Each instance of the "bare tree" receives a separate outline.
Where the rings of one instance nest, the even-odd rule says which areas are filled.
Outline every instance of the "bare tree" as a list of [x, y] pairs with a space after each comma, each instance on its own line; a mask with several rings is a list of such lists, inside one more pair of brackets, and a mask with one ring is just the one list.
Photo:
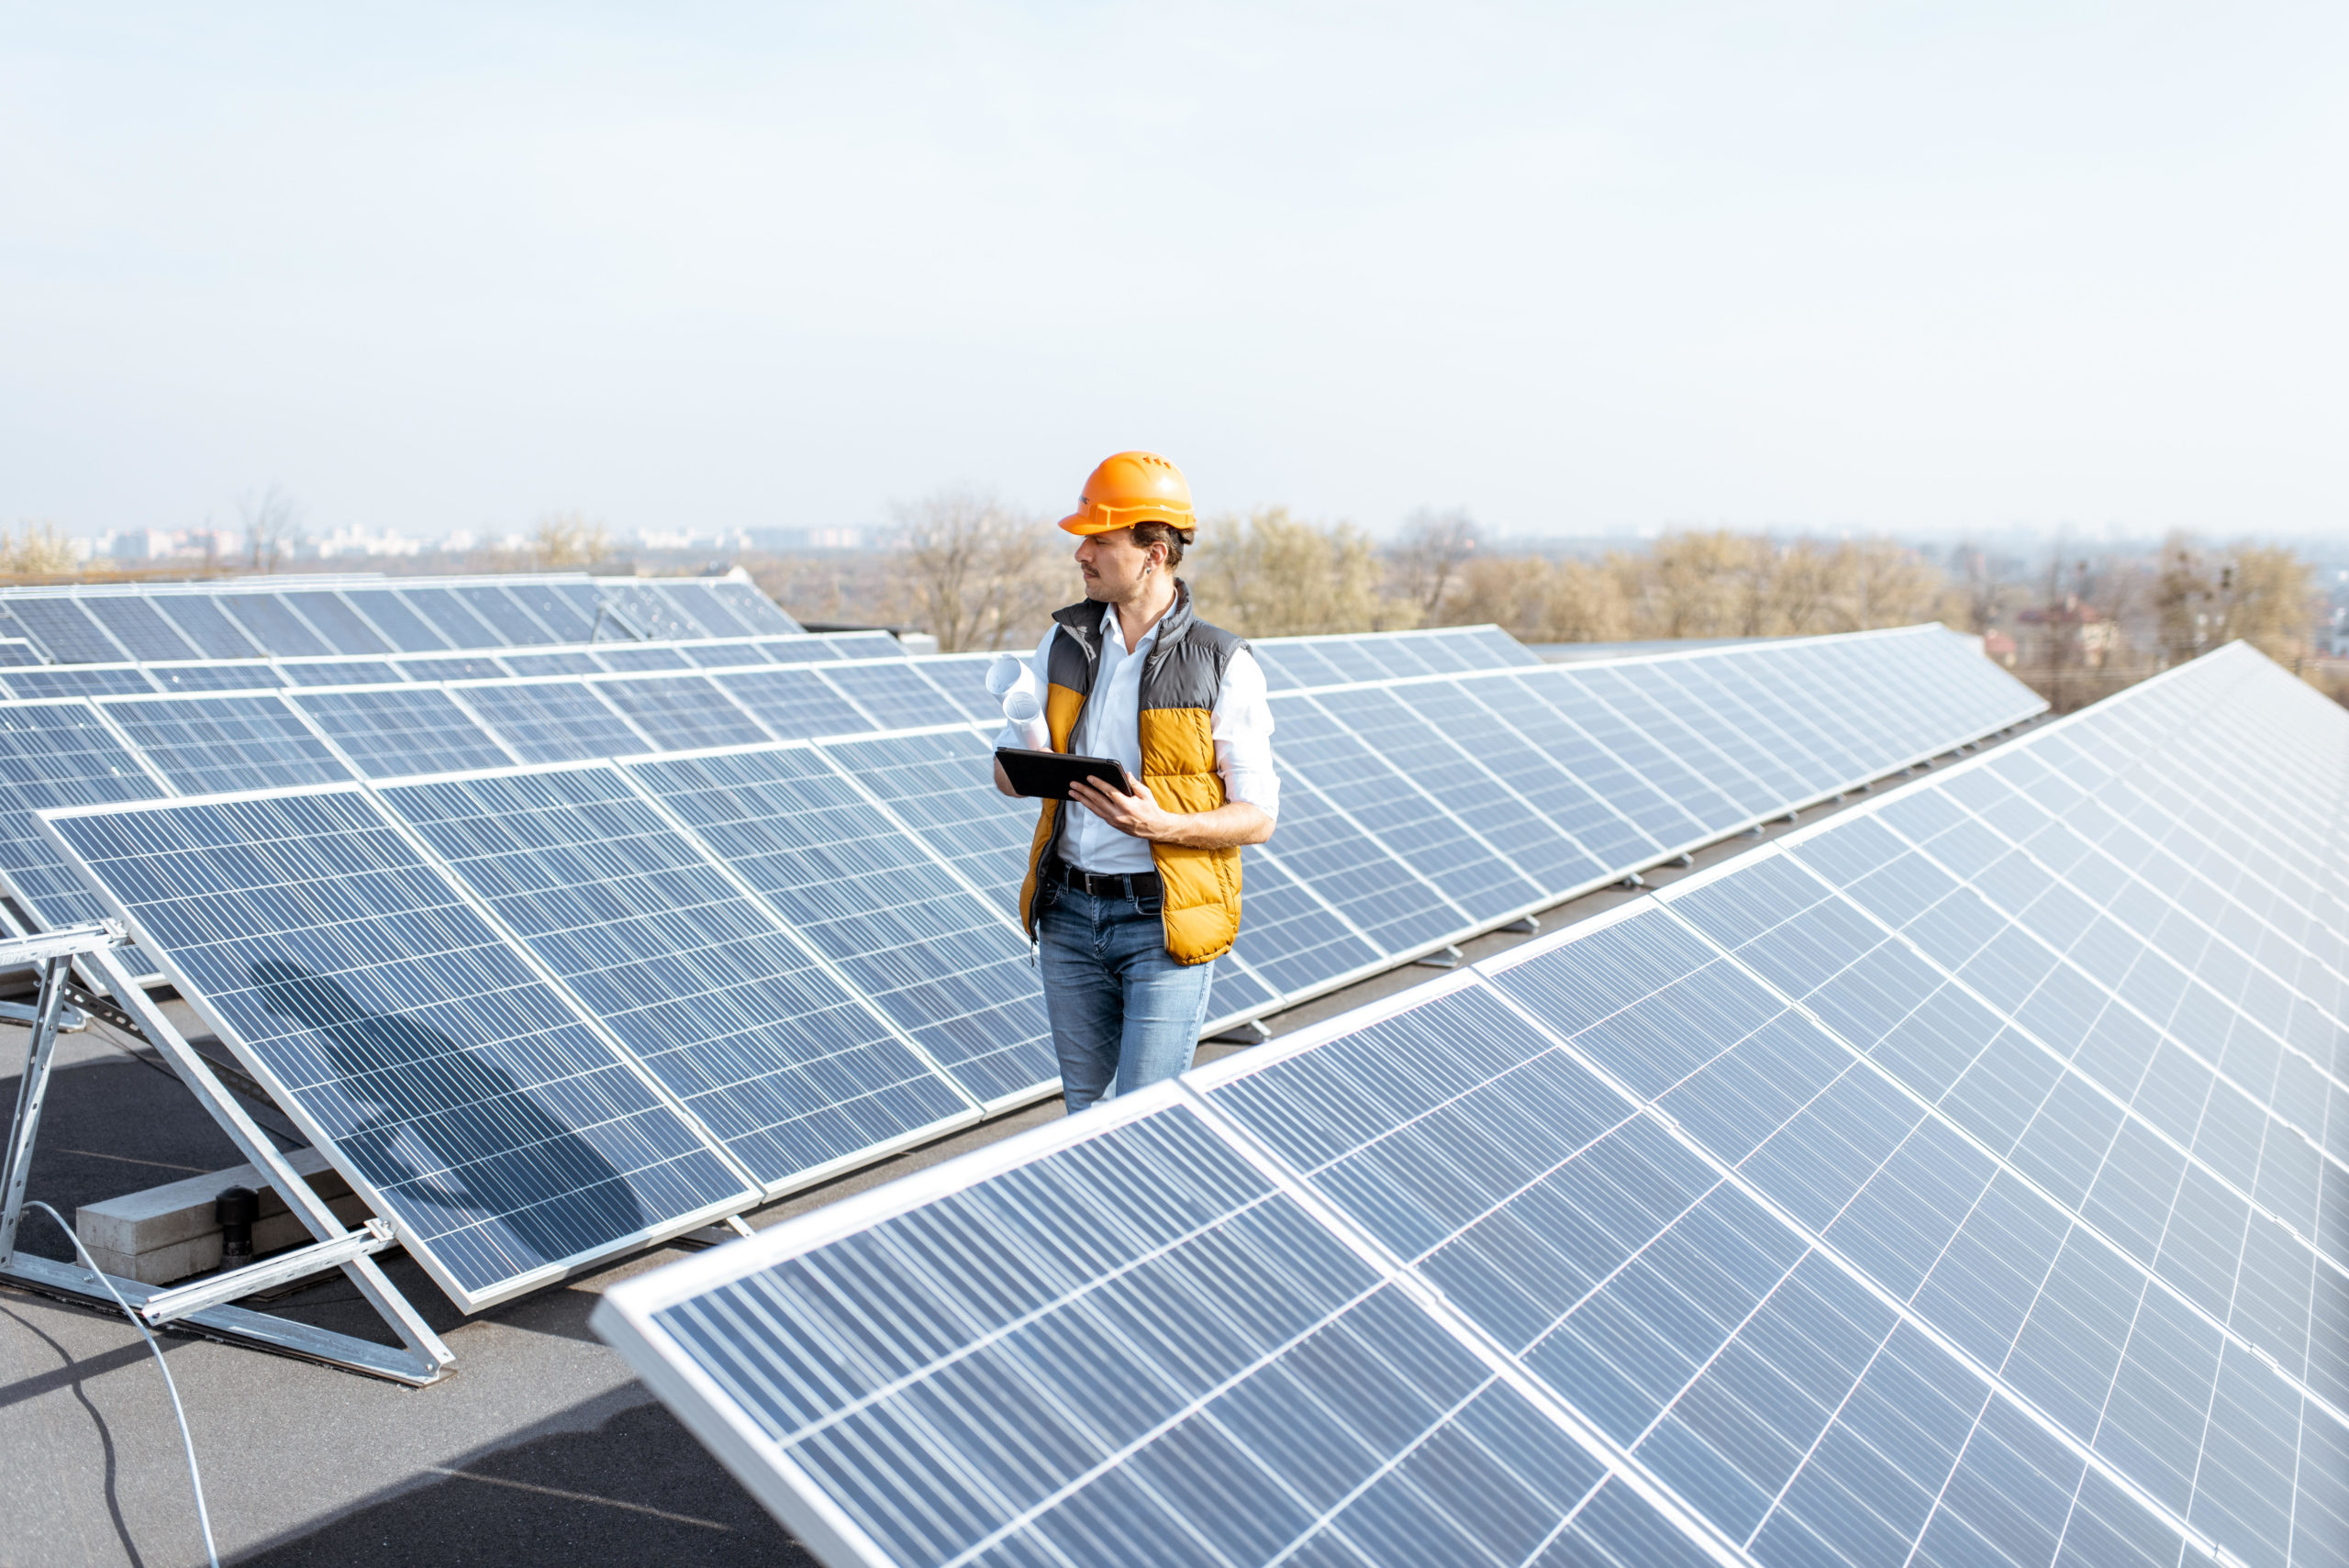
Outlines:
[[71, 573], [78, 562], [73, 543], [53, 522], [28, 519], [21, 522], [17, 528], [0, 534], [0, 573], [21, 576], [52, 576]]
[[583, 511], [546, 514], [537, 520], [531, 539], [531, 554], [536, 566], [546, 570], [590, 566], [610, 555], [609, 531], [602, 522], [590, 520]]
[[1474, 558], [1481, 541], [1480, 528], [1466, 510], [1455, 507], [1442, 512], [1420, 507], [1408, 518], [1392, 557], [1398, 568], [1405, 598], [1418, 606], [1423, 624], [1440, 624], [1446, 595], [1452, 590], [1464, 566]]
[[1249, 637], [1375, 629], [1381, 622], [1378, 561], [1370, 539], [1348, 524], [1319, 526], [1290, 517], [1285, 507], [1263, 508], [1245, 519], [1235, 517], [1210, 519], [1201, 530], [1198, 563], [1192, 579], [1202, 617]]
[[244, 553], [250, 570], [264, 573], [275, 571], [279, 565], [296, 555], [305, 539], [301, 507], [273, 482], [262, 492], [250, 492], [238, 501], [244, 537]]
[[915, 618], [939, 639], [941, 651], [1004, 648], [1010, 638], [1036, 627], [1069, 584], [1055, 547], [1065, 539], [1042, 520], [1010, 513], [992, 496], [965, 489], [940, 493], [896, 510], [905, 539], [906, 589]]

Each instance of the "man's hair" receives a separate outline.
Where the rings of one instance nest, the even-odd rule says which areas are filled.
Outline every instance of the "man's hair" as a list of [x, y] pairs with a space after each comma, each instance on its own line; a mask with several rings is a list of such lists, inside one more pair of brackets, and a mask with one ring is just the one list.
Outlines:
[[1146, 549], [1153, 544], [1163, 543], [1166, 547], [1166, 563], [1171, 571], [1182, 562], [1185, 552], [1193, 540], [1195, 530], [1177, 528], [1168, 523], [1152, 520], [1132, 524], [1133, 539], [1138, 548]]

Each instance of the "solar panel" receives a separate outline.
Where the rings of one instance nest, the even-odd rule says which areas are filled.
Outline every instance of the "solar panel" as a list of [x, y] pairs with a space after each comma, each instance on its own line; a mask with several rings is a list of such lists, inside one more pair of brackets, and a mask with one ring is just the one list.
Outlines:
[[682, 644], [677, 650], [692, 666], [704, 669], [766, 668], [773, 664], [757, 643], [747, 640], [733, 640]]
[[865, 731], [879, 728], [874, 720], [808, 668], [770, 668], [755, 671], [729, 672], [717, 677], [717, 684], [769, 730], [785, 739], [810, 738]]
[[803, 628], [763, 593], [749, 584], [740, 583], [718, 582], [710, 584], [709, 589], [731, 613], [755, 634], [799, 634]]
[[[1623, 767], [1654, 788], [1671, 806], [1670, 813], [1656, 813], [1655, 835], [1668, 843], [1692, 843], [1731, 829], [1748, 814], [1687, 765], [1660, 740], [1603, 701], [1575, 674], [1561, 669], [1547, 669], [1514, 677]], [[1695, 832], [1677, 841], [1669, 837], [1669, 823], [1676, 817], [1696, 825]], [[1666, 734], [1679, 733], [1681, 746], [1693, 745], [1693, 740], [1675, 726]], [[1644, 827], [1649, 818], [1634, 812]]]
[[490, 650], [506, 646], [507, 640], [474, 614], [452, 588], [408, 585], [399, 591], [404, 601], [453, 649]]
[[402, 652], [432, 652], [448, 648], [448, 640], [422, 618], [394, 588], [346, 588], [341, 595], [395, 650]]
[[[1301, 1230], [1257, 1255], [1308, 1260], [1325, 1231], [1548, 1417], [1493, 1452], [1523, 1465], [1559, 1432], [1661, 1506], [1686, 1543], [1755, 1562], [2023, 1562], [2332, 1561], [2341, 1543], [2349, 1362], [2336, 1343], [2349, 1284], [2327, 1136], [2343, 1021], [2292, 982], [2315, 968], [2341, 995], [2340, 931], [2288, 911], [2339, 904], [2337, 870], [2292, 872], [2278, 851], [2332, 837], [2349, 773], [2349, 717], [2252, 654], [2234, 649], [1630, 906], [1006, 1149], [621, 1289], [597, 1325], [787, 1520], [825, 1504], [844, 1545], [902, 1562], [1112, 1540], [1139, 1497], [1163, 1539], [1247, 1540], [1232, 1560], [1269, 1561], [1299, 1540], [1299, 1509], [1268, 1479], [1169, 1494], [1152, 1453], [1202, 1397], [1132, 1373], [1024, 1388], [1066, 1363], [1026, 1349], [1034, 1324], [1094, 1347], [1201, 1320], [1246, 1327], [1147, 1262], [1270, 1198], [1303, 1197]], [[941, 1312], [921, 1250], [1049, 1215], [1028, 1267], [944, 1275], [977, 1292]], [[1162, 1194], [1187, 1224], [1073, 1267], [1063, 1244], [1141, 1227], [1060, 1224], [1095, 1192]], [[1267, 1281], [1219, 1258], [1259, 1312], [1309, 1312], [1311, 1269]], [[1357, 1403], [1405, 1396], [1427, 1354], [1365, 1364], [1347, 1384]], [[1355, 1449], [1326, 1425], [1271, 1451], [1307, 1473]], [[1216, 1169], [1222, 1139], [1258, 1188], [1210, 1202], [1182, 1181]], [[1037, 1170], [1063, 1151], [1100, 1148], [1099, 1174], [1064, 1186]], [[1071, 1500], [1114, 1481], [1080, 1536], [1041, 1531]], [[1211, 1348], [1208, 1388], [1264, 1357], [1254, 1341]], [[1131, 1130], [1153, 1125], [1197, 1140], [1155, 1161]], [[887, 1325], [844, 1362], [838, 1322]], [[2243, 855], [2274, 857], [2277, 877], [2240, 877]], [[828, 1377], [774, 1376], [821, 1354]]]
[[140, 666], [115, 665], [63, 665], [8, 669], [4, 680], [13, 696], [29, 699], [51, 697], [152, 692], [157, 688]]
[[733, 615], [725, 602], [713, 594], [708, 586], [696, 583], [670, 582], [647, 584], [651, 590], [665, 599], [674, 610], [691, 618], [701, 628], [700, 635], [722, 638], [746, 634], [758, 629]]
[[1034, 802], [1011, 800], [996, 792], [991, 781], [992, 747], [966, 728], [935, 733], [827, 741], [822, 750], [881, 801], [916, 835], [1002, 910], [1015, 909], [1017, 891], [1024, 880], [1036, 816]]
[[666, 646], [629, 646], [605, 645], [599, 647], [596, 657], [601, 660], [604, 668], [619, 673], [649, 673], [683, 670], [695, 667], [677, 649]]
[[1265, 642], [1251, 643], [1251, 649], [1266, 676], [1269, 688], [1275, 692], [1299, 688], [1341, 684], [1349, 679], [1316, 651], [1312, 644], [1306, 642]]
[[41, 929], [106, 918], [105, 906], [60, 860], [32, 815], [42, 808], [161, 798], [167, 791], [85, 702], [74, 700], [12, 704], [0, 709], [0, 873], [5, 873], [10, 893]]
[[155, 595], [150, 601], [206, 658], [230, 660], [262, 657], [271, 651], [260, 646], [225, 614], [212, 595], [195, 593]]
[[661, 639], [698, 639], [710, 634], [667, 596], [647, 584], [606, 581], [600, 587], [606, 600], [618, 607], [649, 637]]
[[1133, 1096], [829, 1212], [827, 1229], [794, 1223], [608, 1292], [592, 1322], [817, 1556], [829, 1562], [1620, 1563], [1683, 1568], [1709, 1559], [1678, 1535], [1653, 1485], [1615, 1467], [1604, 1446], [1376, 1261], [1346, 1242], [1171, 1088]]
[[471, 771], [509, 765], [517, 760], [443, 691], [427, 687], [406, 687], [295, 692], [289, 697], [364, 777], [374, 778]]
[[506, 594], [523, 606], [558, 642], [583, 642], [588, 640], [596, 629], [594, 592], [584, 586], [518, 580], [505, 584]]
[[298, 795], [235, 799], [54, 818], [47, 826], [165, 963], [173, 984], [376, 1212], [395, 1221], [408, 1253], [467, 1311], [557, 1279], [577, 1267], [740, 1209], [757, 1193], [619, 1051], [576, 1014], [356, 789]]
[[926, 678], [912, 662], [874, 661], [826, 666], [821, 676], [888, 728], [969, 722], [973, 716]]
[[885, 631], [876, 630], [824, 634], [823, 639], [841, 659], [858, 660], [903, 657], [905, 650], [894, 636]]
[[396, 668], [406, 679], [421, 682], [459, 681], [500, 678], [509, 673], [503, 662], [513, 655], [495, 656], [484, 654], [473, 656], [428, 657], [407, 657], [397, 662]]
[[802, 748], [765, 748], [707, 756], [629, 762], [624, 770], [681, 820], [708, 849], [975, 1099], [996, 1107], [1036, 1097], [1057, 1087], [1057, 1066], [1028, 948], [1000, 906], [974, 895], [817, 752]]
[[[1301, 778], [1407, 864], [1468, 917], [1462, 924], [1497, 917], [1545, 903], [1542, 890], [1486, 838], [1433, 799], [1417, 778], [1404, 772], [1380, 748], [1319, 706], [1312, 697], [1285, 693], [1272, 698], [1278, 740], [1277, 761], [1286, 778]], [[1455, 795], [1471, 796], [1495, 827], [1538, 830], [1528, 810], [1408, 710], [1383, 694], [1352, 706], [1362, 717], [1382, 722], [1389, 743], [1407, 747], [1416, 766], [1444, 773]], [[1472, 790], [1465, 775], [1474, 773], [1481, 788]]]
[[[1304, 994], [1353, 974], [1364, 973], [1385, 966], [1385, 955], [1346, 917], [1263, 849], [1251, 847], [1242, 851], [1243, 919], [1233, 950], [1270, 987], [1286, 994]], [[1232, 995], [1219, 971], [1209, 1006], [1222, 1010], [1230, 1006]]]
[[0, 667], [27, 666], [39, 665], [43, 662], [39, 652], [30, 642], [21, 638], [0, 638]]
[[549, 680], [467, 684], [451, 687], [451, 694], [515, 754], [529, 763], [616, 758], [658, 748], [584, 682]]
[[500, 641], [483, 646], [516, 645], [523, 646], [563, 640], [540, 625], [520, 604], [497, 584], [459, 586], [451, 590], [481, 620], [495, 632]]
[[772, 739], [764, 728], [708, 680], [698, 675], [680, 678], [604, 678], [590, 683], [598, 693], [627, 715], [663, 750], [677, 751], [742, 744]]
[[[914, 666], [953, 702], [970, 720], [992, 726], [1002, 723], [1000, 699], [987, 689], [986, 676], [998, 653], [945, 655], [913, 660]], [[1025, 660], [1030, 651], [1014, 651]]]
[[842, 655], [829, 639], [809, 635], [792, 637], [765, 638], [758, 640], [758, 646], [771, 662], [783, 664], [797, 664], [839, 660]]
[[277, 594], [250, 592], [219, 595], [217, 602], [266, 652], [282, 657], [331, 656], [341, 651], [318, 634]]
[[106, 628], [131, 659], [142, 661], [178, 660], [202, 656], [204, 651], [192, 643], [157, 612], [151, 600], [138, 595], [96, 595], [82, 602], [83, 609]]
[[371, 656], [397, 651], [396, 646], [381, 635], [337, 591], [290, 591], [278, 596], [300, 614], [331, 646], [334, 652], [350, 655]]
[[975, 1118], [977, 1109], [612, 770], [597, 766], [406, 785], [382, 791], [383, 799], [596, 1018], [774, 1195]]
[[499, 655], [496, 662], [509, 673], [518, 676], [577, 675], [605, 673], [607, 666], [594, 654], [578, 651], [514, 651]]
[[204, 691], [269, 690], [281, 688], [288, 683], [271, 664], [257, 661], [211, 662], [174, 663], [160, 662], [142, 665], [142, 670], [155, 686], [165, 692]]
[[279, 696], [270, 695], [204, 696], [108, 699], [99, 708], [180, 795], [199, 795], [350, 780], [352, 774], [329, 748]]
[[44, 649], [52, 660], [61, 662], [109, 662], [128, 657], [126, 651], [72, 598], [58, 596], [0, 598], [0, 606], [29, 639]]
[[[1390, 960], [1442, 945], [1474, 924], [1470, 917], [1301, 778], [1284, 773], [1275, 847], [1262, 853], [1306, 884], [1359, 936]], [[1274, 973], [1275, 965], [1248, 941], [1247, 921], [1244, 917], [1239, 949], [1260, 972]], [[1243, 854], [1243, 899], [1246, 895], [1245, 871], [1259, 857]]]
[[383, 660], [339, 658], [328, 660], [278, 660], [275, 665], [287, 683], [296, 686], [334, 686], [400, 684], [410, 678], [431, 679], [430, 675], [414, 671], [411, 664], [397, 664]]

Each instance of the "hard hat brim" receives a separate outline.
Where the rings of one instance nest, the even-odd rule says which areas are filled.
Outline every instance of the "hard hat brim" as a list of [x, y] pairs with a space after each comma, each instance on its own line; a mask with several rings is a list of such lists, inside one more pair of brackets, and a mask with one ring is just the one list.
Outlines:
[[1160, 522], [1185, 531], [1196, 530], [1197, 525], [1195, 515], [1167, 507], [1148, 506], [1117, 508], [1096, 505], [1060, 519], [1058, 528], [1074, 535], [1089, 536], [1127, 528], [1143, 522]]

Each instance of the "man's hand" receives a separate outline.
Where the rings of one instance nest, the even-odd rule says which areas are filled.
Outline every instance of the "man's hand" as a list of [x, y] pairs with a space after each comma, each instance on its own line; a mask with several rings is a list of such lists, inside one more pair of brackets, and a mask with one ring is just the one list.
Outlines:
[[1084, 777], [1071, 783], [1069, 798], [1079, 803], [1120, 832], [1149, 841], [1170, 841], [1183, 818], [1160, 807], [1146, 783], [1135, 778], [1133, 795], [1120, 794], [1103, 782]]
[[1120, 831], [1144, 840], [1196, 849], [1222, 849], [1265, 842], [1273, 836], [1274, 819], [1259, 806], [1236, 800], [1204, 813], [1170, 813], [1160, 806], [1145, 782], [1134, 779], [1135, 793], [1128, 795], [1093, 779], [1079, 779], [1070, 785], [1070, 798]]

